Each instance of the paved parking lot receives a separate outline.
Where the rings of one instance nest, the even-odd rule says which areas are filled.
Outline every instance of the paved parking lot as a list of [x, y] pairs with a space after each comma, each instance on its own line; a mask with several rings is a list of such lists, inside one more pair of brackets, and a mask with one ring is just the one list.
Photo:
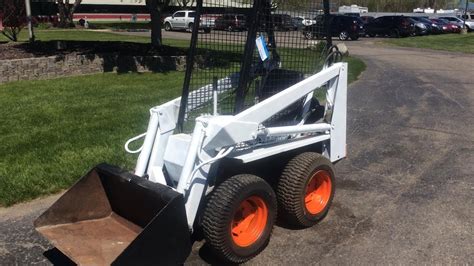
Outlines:
[[[382, 47], [368, 39], [356, 42], [347, 42], [351, 53], [364, 59], [369, 67], [358, 81], [350, 86], [349, 93], [348, 158], [336, 165], [338, 182], [334, 204], [327, 217], [314, 228], [303, 230], [291, 230], [276, 226], [269, 248], [248, 264], [262, 265], [357, 264], [472, 264], [474, 260], [474, 77], [474, 55], [411, 49]], [[52, 197], [7, 209], [0, 209], [0, 264], [43, 264], [47, 262], [41, 254], [50, 247], [32, 229], [32, 220], [56, 198]], [[196, 243], [187, 264], [198, 265], [210, 263], [201, 243]]]

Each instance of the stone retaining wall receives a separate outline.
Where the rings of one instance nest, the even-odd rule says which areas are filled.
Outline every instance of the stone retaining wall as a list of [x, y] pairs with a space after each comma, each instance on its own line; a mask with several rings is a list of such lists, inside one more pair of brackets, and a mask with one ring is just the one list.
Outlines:
[[130, 72], [148, 72], [185, 71], [186, 57], [182, 56], [164, 57], [166, 56], [123, 56], [115, 54], [95, 55], [84, 55], [70, 54], [72, 55], [8, 60], [0, 60], [0, 84], [14, 81], [25, 80], [34, 80], [49, 79], [61, 77], [91, 74], [109, 72], [125, 73]]

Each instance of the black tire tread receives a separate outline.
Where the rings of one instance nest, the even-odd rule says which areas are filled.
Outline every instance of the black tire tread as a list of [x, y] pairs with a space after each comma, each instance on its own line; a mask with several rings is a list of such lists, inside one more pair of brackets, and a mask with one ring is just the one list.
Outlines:
[[[271, 187], [261, 178], [253, 175], [244, 174], [235, 176], [228, 179], [218, 186], [213, 193], [210, 198], [205, 209], [201, 223], [206, 241], [210, 246], [214, 253], [222, 259], [234, 263], [242, 263], [247, 261], [254, 257], [266, 247], [269, 241], [272, 232], [270, 230], [270, 235], [264, 244], [255, 255], [243, 258], [235, 255], [230, 249], [226, 241], [228, 223], [227, 225], [228, 218], [232, 215], [233, 207], [231, 203], [235, 201], [235, 199], [243, 188], [257, 184], [265, 183], [271, 191]], [[272, 204], [276, 210], [276, 196], [273, 196], [274, 201]], [[276, 214], [274, 218], [270, 217], [273, 226], [276, 218]]]
[[[317, 153], [309, 152], [305, 152], [292, 159], [285, 168], [280, 178], [277, 190], [277, 196], [279, 208], [279, 214], [282, 219], [291, 224], [296, 226], [309, 227], [313, 226], [315, 222], [311, 222], [306, 219], [301, 207], [301, 185], [306, 183], [308, 172], [312, 171], [312, 166], [316, 164], [324, 164], [329, 166], [334, 174], [331, 162], [323, 156]], [[333, 191], [334, 189], [334, 183], [333, 185]]]

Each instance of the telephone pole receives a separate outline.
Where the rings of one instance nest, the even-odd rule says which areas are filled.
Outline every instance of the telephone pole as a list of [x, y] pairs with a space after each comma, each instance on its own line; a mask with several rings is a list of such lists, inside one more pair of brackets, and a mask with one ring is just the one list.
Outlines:
[[34, 43], [35, 39], [32, 22], [31, 7], [30, 0], [25, 0], [25, 6], [27, 19], [29, 36], [29, 41]]
[[469, 6], [469, 0], [465, 0], [466, 2], [464, 13], [464, 19], [463, 17], [464, 23], [463, 28], [466, 29], [466, 20], [468, 19], [467, 14]]

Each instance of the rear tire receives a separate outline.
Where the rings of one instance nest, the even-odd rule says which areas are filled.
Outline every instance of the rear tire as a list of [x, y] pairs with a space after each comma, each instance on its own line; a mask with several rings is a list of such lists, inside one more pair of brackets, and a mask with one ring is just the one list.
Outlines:
[[191, 32], [192, 34], [194, 27], [194, 23], [189, 23], [188, 28], [188, 32]]
[[279, 207], [279, 216], [284, 220], [290, 224], [299, 227], [310, 227], [314, 225], [326, 215], [331, 205], [335, 190], [335, 181], [334, 172], [332, 164], [328, 159], [317, 153], [307, 152], [297, 156], [290, 161], [285, 168], [277, 186], [277, 196]]
[[247, 261], [259, 254], [268, 245], [275, 221], [277, 205], [275, 193], [268, 183], [259, 177], [251, 175], [238, 175], [228, 179], [218, 186], [213, 192], [204, 210], [202, 221], [202, 226], [204, 237], [214, 254], [227, 262], [234, 263], [242, 263]]

